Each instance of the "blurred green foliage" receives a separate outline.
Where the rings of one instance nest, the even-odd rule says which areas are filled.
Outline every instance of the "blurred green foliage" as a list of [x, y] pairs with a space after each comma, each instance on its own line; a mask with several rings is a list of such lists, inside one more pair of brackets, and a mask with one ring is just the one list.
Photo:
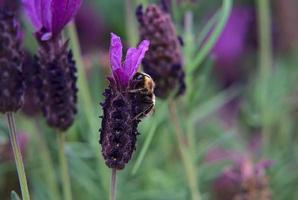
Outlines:
[[[268, 172], [273, 199], [280, 200], [298, 199], [298, 156], [297, 123], [298, 117], [293, 114], [293, 101], [297, 103], [298, 99], [292, 99], [294, 92], [298, 87], [298, 79], [297, 58], [283, 55], [275, 58], [273, 69], [266, 78], [260, 77], [258, 70], [253, 71], [246, 84], [225, 89], [221, 89], [213, 74], [214, 61], [212, 57], [201, 60], [198, 64], [193, 64], [194, 60], [201, 51], [198, 43], [202, 44], [206, 35], [219, 20], [223, 20], [223, 15], [219, 1], [206, 1], [202, 0], [195, 4], [185, 4], [178, 6], [173, 5], [173, 16], [179, 33], [185, 40], [184, 53], [188, 87], [186, 95], [177, 101], [181, 126], [186, 131], [191, 157], [196, 165], [198, 172], [197, 180], [203, 199], [210, 199], [212, 195], [210, 187], [213, 180], [228, 166], [232, 164], [229, 160], [225, 160], [209, 163], [204, 159], [208, 151], [216, 147], [221, 147], [226, 149], [245, 153], [247, 149], [248, 138], [258, 130], [265, 130], [265, 140], [262, 152], [254, 156], [258, 159], [263, 158], [273, 160], [273, 165]], [[190, 199], [190, 195], [175, 139], [173, 127], [169, 120], [166, 103], [157, 100], [156, 110], [152, 117], [144, 120], [140, 125], [139, 129], [141, 134], [138, 138], [137, 147], [132, 160], [124, 170], [118, 172], [118, 187], [117, 193], [118, 199], [141, 200], [179, 200]], [[75, 125], [67, 132], [67, 142], [65, 151], [68, 161], [74, 199], [83, 200], [108, 199], [109, 189], [110, 170], [105, 166], [98, 143], [99, 135], [101, 108], [98, 104], [103, 101], [102, 92], [106, 86], [107, 66], [101, 66], [98, 61], [98, 51], [93, 56], [91, 67], [87, 72], [88, 90], [91, 96], [91, 105], [86, 105], [79, 98], [79, 111]], [[56, 133], [47, 127], [42, 117], [31, 119], [19, 113], [17, 117], [17, 126], [19, 130], [28, 134], [30, 139], [26, 150], [25, 161], [32, 199], [41, 200], [61, 200], [61, 181], [59, 173], [59, 164], [57, 154]], [[132, 1], [129, 8], [126, 1], [97, 0], [99, 1], [90, 1], [112, 31], [124, 36], [127, 42], [132, 43], [138, 41], [137, 33], [128, 36], [129, 28], [135, 30], [137, 26], [136, 21], [126, 21], [129, 13], [133, 15], [135, 6], [140, 3], [148, 3], [148, 0]], [[235, 125], [228, 129], [223, 126], [218, 115], [219, 110], [236, 97], [241, 98], [240, 111], [240, 117], [236, 119]], [[8, 172], [15, 171], [13, 163], [9, 162], [0, 162], [0, 188], [5, 188]], [[25, 46], [33, 52], [36, 48], [36, 43], [30, 33], [31, 29], [24, 19], [26, 29], [25, 40]], [[5, 141], [8, 135], [4, 117], [0, 118], [0, 142]], [[185, 27], [183, 22], [186, 12], [192, 13], [191, 27]], [[204, 17], [213, 10], [216, 16], [207, 22]], [[85, 106], [90, 108], [93, 113], [86, 113]], [[16, 195], [12, 193], [11, 199], [19, 199]], [[97, 36], [104, 37], [109, 41], [109, 35]], [[89, 118], [93, 118], [90, 126]]]

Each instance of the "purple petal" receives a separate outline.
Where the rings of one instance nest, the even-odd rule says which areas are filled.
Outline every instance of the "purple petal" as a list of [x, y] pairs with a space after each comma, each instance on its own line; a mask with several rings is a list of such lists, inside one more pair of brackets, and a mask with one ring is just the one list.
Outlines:
[[147, 40], [143, 40], [139, 45], [137, 48], [130, 48], [128, 49], [124, 65], [124, 69], [129, 78], [130, 80], [136, 72], [141, 62], [144, 57], [146, 52], [149, 48], [149, 44], [151, 43]]
[[51, 25], [51, 12], [50, 7], [51, 1], [47, 0], [22, 0], [23, 2], [24, 7], [27, 14], [36, 31], [40, 31], [41, 28], [45, 28], [47, 32], [51, 30], [50, 23]]
[[76, 14], [79, 9], [82, 2], [82, 0], [52, 0], [51, 3], [52, 20], [51, 23], [51, 31], [53, 34], [54, 35], [59, 33], [67, 23], [69, 23]]
[[121, 86], [126, 86], [128, 84], [129, 80], [129, 78], [126, 73], [122, 68], [119, 68], [114, 71], [113, 72], [114, 79], [115, 79], [117, 83]]
[[122, 45], [120, 37], [113, 33], [111, 33], [110, 51], [110, 62], [113, 71], [117, 70], [115, 69], [121, 68], [122, 52]]

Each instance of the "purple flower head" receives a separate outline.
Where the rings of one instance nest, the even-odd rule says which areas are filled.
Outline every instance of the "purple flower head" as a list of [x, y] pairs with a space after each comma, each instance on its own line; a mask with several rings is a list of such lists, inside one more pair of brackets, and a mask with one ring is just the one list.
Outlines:
[[253, 20], [253, 10], [248, 7], [235, 7], [232, 11], [230, 16], [224, 29], [213, 50], [213, 54], [214, 54], [216, 59], [222, 64], [229, 64], [239, 57], [245, 51], [247, 39], [247, 34], [250, 28], [250, 24]]
[[237, 6], [233, 8], [225, 27], [214, 47], [212, 53], [215, 59], [215, 71], [219, 79], [225, 87], [239, 81], [245, 79], [246, 75], [245, 71], [246, 67], [244, 66], [242, 61], [245, 57], [246, 53], [253, 49], [255, 44], [254, 38], [256, 37], [255, 22], [255, 13], [254, 9], [248, 6]]
[[121, 88], [128, 86], [129, 80], [131, 80], [136, 72], [141, 62], [144, 57], [146, 52], [148, 49], [150, 44], [148, 40], [144, 40], [139, 44], [137, 48], [130, 48], [128, 49], [124, 63], [122, 63], [122, 45], [120, 37], [112, 33], [111, 32], [110, 54], [110, 62], [112, 70], [113, 76], [118, 86], [123, 87]]
[[266, 160], [262, 160], [258, 163], [254, 163], [249, 157], [244, 157], [243, 159], [237, 162], [234, 162], [234, 165], [230, 168], [228, 168], [224, 171], [214, 180], [213, 184], [213, 188], [215, 199], [225, 200], [236, 199], [248, 199], [244, 198], [253, 194], [257, 197], [252, 199], [272, 199], [263, 197], [269, 197], [270, 195], [266, 173], [266, 169], [272, 165], [272, 161]]
[[31, 21], [36, 31], [36, 36], [42, 41], [46, 41], [58, 35], [66, 24], [71, 21], [79, 9], [81, 4], [82, 0], [22, 0], [27, 14]]

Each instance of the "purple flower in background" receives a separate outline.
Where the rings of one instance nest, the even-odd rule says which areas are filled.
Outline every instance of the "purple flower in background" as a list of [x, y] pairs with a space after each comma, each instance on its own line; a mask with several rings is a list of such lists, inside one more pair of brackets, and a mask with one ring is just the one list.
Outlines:
[[14, 10], [10, 6], [6, 4], [6, 0], [0, 7], [0, 112], [2, 113], [11, 112], [15, 112], [20, 109], [23, 103], [24, 89], [23, 74], [23, 65], [22, 67], [23, 60], [22, 37], [22, 32], [19, 25], [18, 20], [16, 19]]
[[36, 31], [36, 35], [41, 41], [45, 41], [49, 40], [53, 37], [57, 36], [68, 22], [70, 22], [77, 12], [79, 10], [82, 0], [22, 0], [26, 11]]
[[270, 189], [268, 183], [268, 179], [265, 173], [267, 168], [271, 166], [272, 162], [267, 160], [263, 160], [256, 164], [253, 163], [252, 160], [245, 156], [241, 161], [235, 162], [233, 166], [225, 171], [216, 178], [213, 184], [214, 198], [220, 200], [234, 200], [239, 199], [256, 200], [254, 199], [263, 200], [271, 200], [271, 194]]
[[228, 63], [233, 62], [234, 59], [239, 57], [245, 50], [246, 46], [246, 36], [249, 30], [249, 24], [252, 19], [252, 10], [246, 7], [237, 7], [233, 9], [224, 29], [213, 50], [214, 55], [217, 60], [224, 63]]
[[155, 90], [155, 95], [160, 98], [165, 99], [173, 92], [175, 97], [183, 95], [186, 89], [185, 78], [185, 73], [183, 67], [183, 57], [181, 47], [183, 42], [176, 32], [176, 29], [171, 16], [169, 12], [167, 12], [167, 3], [165, 2], [160, 6], [153, 4], [148, 5], [144, 10], [142, 4], [136, 8], [136, 17], [139, 23], [139, 31], [140, 41], [145, 39], [150, 41], [150, 48], [143, 61], [143, 70], [152, 77], [156, 85]]
[[113, 77], [118, 85], [118, 86], [126, 88], [130, 79], [131, 80], [135, 73], [136, 73], [139, 66], [145, 54], [149, 47], [149, 42], [148, 40], [144, 40], [139, 44], [137, 48], [130, 48], [128, 49], [124, 63], [122, 63], [122, 45], [120, 37], [112, 33], [111, 32], [110, 54], [110, 62], [112, 70], [113, 76]]
[[209, 154], [207, 162], [220, 161], [227, 160], [232, 161], [233, 165], [225, 170], [220, 174], [216, 177], [212, 184], [212, 187], [215, 200], [231, 200], [242, 199], [253, 200], [257, 199], [264, 200], [271, 200], [271, 194], [268, 182], [268, 178], [266, 175], [266, 170], [271, 167], [273, 162], [270, 160], [262, 160], [256, 163], [255, 164], [249, 154], [241, 154], [238, 152], [228, 151], [224, 152], [224, 149], [218, 149], [215, 151], [213, 151], [214, 156]]
[[216, 65], [216, 71], [219, 77], [223, 79], [222, 81], [226, 84], [230, 84], [236, 80], [239, 80], [243, 74], [243, 66], [238, 66], [240, 60], [247, 51], [249, 47], [253, 41], [248, 37], [253, 37], [256, 33], [252, 27], [254, 20], [254, 12], [252, 8], [243, 6], [233, 8], [232, 12], [222, 33], [214, 47], [212, 53], [215, 59]]
[[[94, 6], [92, 2], [85, 1], [84, 3], [78, 12], [75, 19], [76, 25], [77, 30], [80, 42], [80, 46], [82, 50], [82, 54], [86, 57], [86, 55], [90, 54], [92, 55], [95, 50], [101, 49], [105, 49], [106, 45], [106, 38], [101, 36], [107, 35], [109, 33], [108, 22], [105, 21], [103, 17]], [[102, 59], [99, 60], [102, 62]], [[103, 66], [107, 66], [109, 65], [105, 65]]]
[[73, 123], [77, 111], [76, 107], [77, 99], [77, 89], [76, 84], [77, 78], [76, 73], [77, 71], [72, 52], [68, 47], [68, 41], [64, 41], [62, 37], [61, 32], [65, 25], [70, 22], [80, 7], [82, 0], [23, 0], [23, 2], [26, 12], [32, 23], [35, 29], [35, 36], [39, 43], [39, 49], [35, 59], [37, 71], [32, 70], [36, 78], [33, 82], [33, 87], [37, 88], [38, 100], [39, 104], [49, 126], [65, 132]]

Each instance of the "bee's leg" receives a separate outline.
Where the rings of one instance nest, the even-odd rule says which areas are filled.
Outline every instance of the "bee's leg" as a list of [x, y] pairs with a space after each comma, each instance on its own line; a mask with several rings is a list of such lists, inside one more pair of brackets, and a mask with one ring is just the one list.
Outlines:
[[142, 103], [147, 104], [153, 104], [153, 101], [151, 97], [147, 96], [146, 96], [142, 98]]
[[145, 111], [142, 112], [138, 114], [134, 117], [132, 121], [137, 119], [143, 115], [149, 114], [151, 112], [147, 113], [146, 112], [153, 109], [154, 105], [152, 104], [146, 108]]
[[144, 91], [148, 91], [147, 90], [146, 88], [141, 88], [139, 89], [130, 90], [127, 92], [131, 93], [135, 93]]

